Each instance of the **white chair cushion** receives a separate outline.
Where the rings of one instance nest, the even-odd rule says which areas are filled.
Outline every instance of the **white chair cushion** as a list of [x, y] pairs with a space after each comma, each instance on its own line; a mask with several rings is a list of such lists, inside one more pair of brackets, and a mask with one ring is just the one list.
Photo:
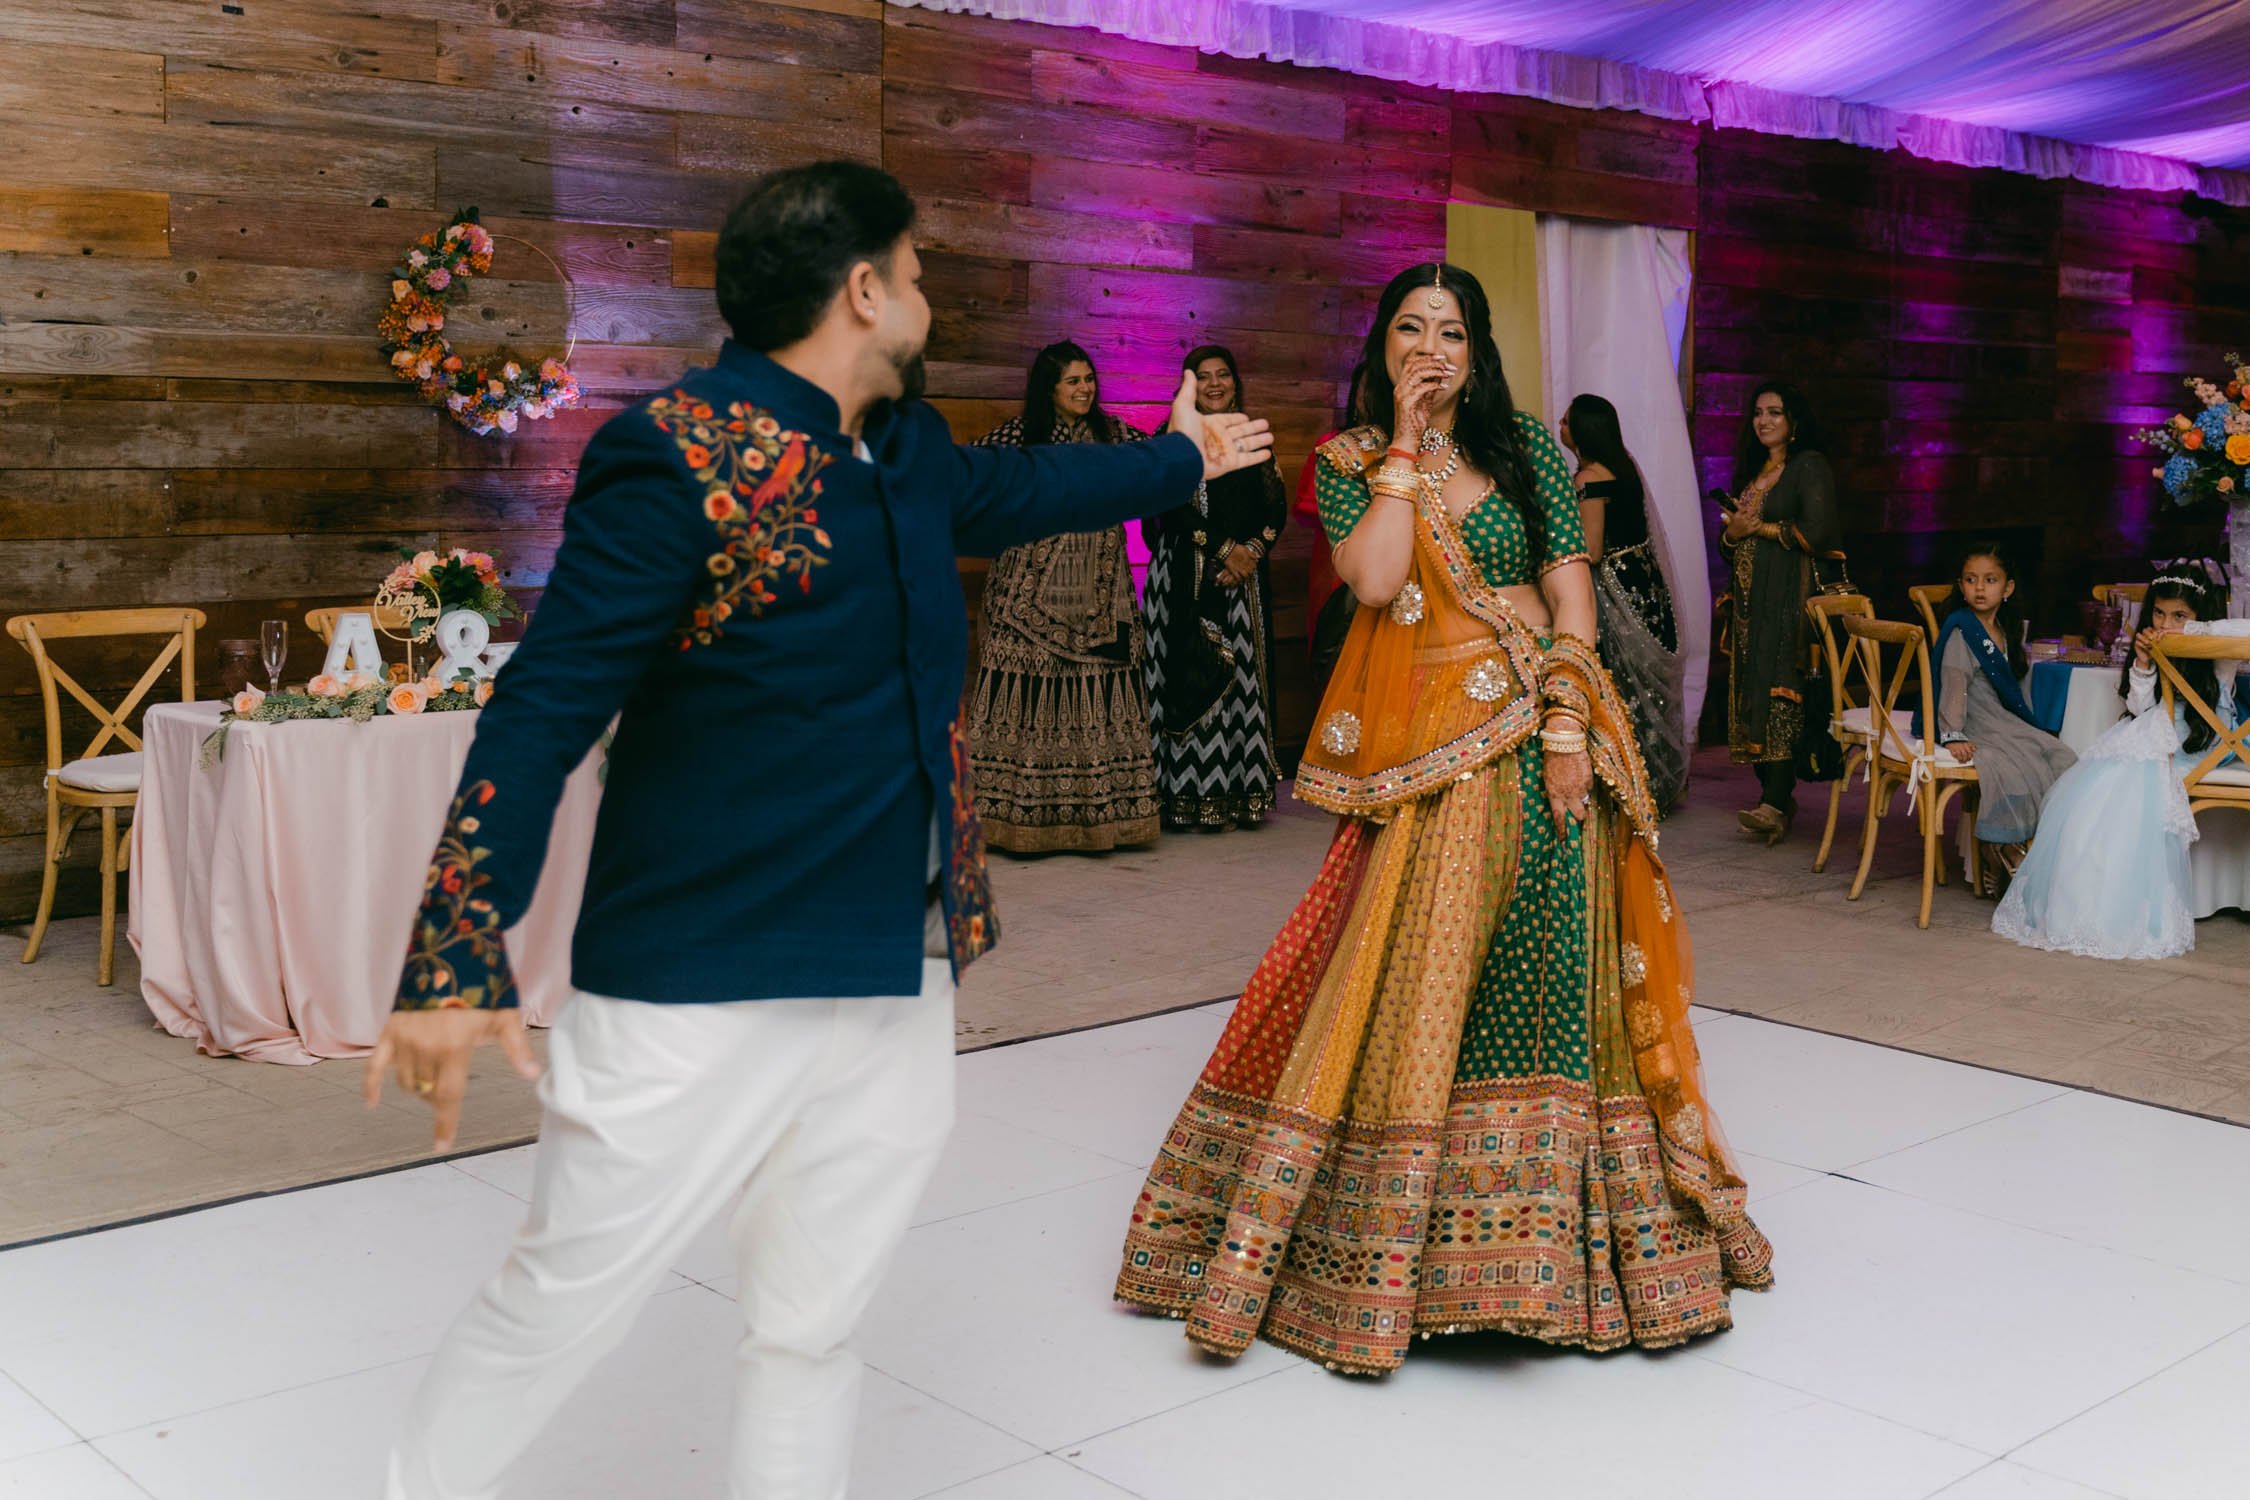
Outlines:
[[[1872, 708], [1863, 706], [1845, 710], [1832, 720], [1833, 731], [1841, 738], [1865, 742], [1873, 739], [1875, 732]], [[1890, 719], [1896, 738], [1885, 738], [1883, 749], [1894, 758], [1903, 753], [1913, 753], [1919, 742], [1911, 716], [1894, 710]], [[1946, 747], [1933, 747], [1933, 765], [1959, 769], [1962, 765]]]
[[2250, 787], [2250, 769], [2237, 760], [2216, 768], [2201, 779], [2199, 786]]
[[53, 773], [53, 779], [65, 786], [92, 793], [137, 793], [141, 783], [144, 755], [140, 752], [129, 752], [96, 757], [69, 763]]

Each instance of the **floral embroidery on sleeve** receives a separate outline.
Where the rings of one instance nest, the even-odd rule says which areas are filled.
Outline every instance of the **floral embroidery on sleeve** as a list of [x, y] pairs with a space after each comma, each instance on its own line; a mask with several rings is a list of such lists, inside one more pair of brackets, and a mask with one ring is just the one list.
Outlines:
[[479, 780], [464, 788], [454, 801], [425, 881], [425, 894], [409, 949], [396, 1008], [410, 1010], [453, 1008], [501, 1009], [516, 1005], [515, 986], [503, 939], [503, 918], [495, 903], [478, 893], [490, 885], [492, 877], [479, 868], [492, 851], [475, 841], [482, 825], [476, 810], [488, 806], [497, 792], [491, 781]]
[[738, 610], [757, 618], [780, 597], [774, 585], [790, 578], [801, 594], [811, 594], [814, 569], [827, 564], [831, 538], [818, 522], [819, 472], [835, 460], [801, 433], [782, 428], [769, 413], [743, 403], [729, 403], [723, 413], [685, 391], [676, 390], [649, 403], [649, 417], [678, 444], [684, 462], [705, 488], [703, 512], [717, 531], [720, 547], [707, 560], [710, 581], [674, 637], [681, 651], [716, 641]]

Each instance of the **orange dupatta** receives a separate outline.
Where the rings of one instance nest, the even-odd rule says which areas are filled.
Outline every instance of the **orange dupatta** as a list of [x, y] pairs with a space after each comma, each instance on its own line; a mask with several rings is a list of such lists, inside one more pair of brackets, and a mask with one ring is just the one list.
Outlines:
[[[1406, 582], [1387, 606], [1361, 605], [1348, 632], [1297, 773], [1297, 796], [1332, 813], [1384, 822], [1403, 803], [1433, 794], [1524, 745], [1539, 730], [1545, 649], [1500, 591], [1484, 582], [1440, 493], [1425, 481], [1417, 503], [1415, 547]], [[1692, 953], [1669, 878], [1657, 856], [1656, 812], [1628, 710], [1606, 670], [1592, 667], [1588, 740], [1597, 781], [1632, 836], [1602, 841], [1613, 853], [1619, 941], [1618, 977], [1635, 1071], [1665, 1138], [1689, 1159], [1675, 1164], [1667, 1152], [1668, 1176], [1717, 1219], [1740, 1218], [1741, 1204], [1713, 1205], [1714, 1192], [1737, 1193], [1744, 1185], [1710, 1108], [1688, 1011], [1692, 1000]], [[1351, 431], [1323, 446], [1318, 459], [1360, 478], [1385, 447]]]

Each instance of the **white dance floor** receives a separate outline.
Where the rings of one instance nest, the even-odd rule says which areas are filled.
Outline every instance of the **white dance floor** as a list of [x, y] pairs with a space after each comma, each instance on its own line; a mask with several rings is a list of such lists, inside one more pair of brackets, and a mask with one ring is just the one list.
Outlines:
[[[1663, 1494], [1667, 1500], [2085, 1500], [2098, 1495], [2213, 1500], [2250, 1489], [2250, 1130], [1737, 1016], [1703, 1017], [1713, 1096], [1752, 1176], [1757, 1216], [1777, 1248], [1778, 1289], [1736, 1298], [1736, 1330], [1676, 1352], [1585, 1357], [1498, 1338], [1431, 1340], [1383, 1382], [1341, 1379], [1263, 1346], [1232, 1365], [1197, 1356], [1171, 1323], [1128, 1314], [1108, 1298], [1120, 1235], [1148, 1157], [1224, 1022], [1220, 1005], [964, 1057], [960, 1125], [947, 1163], [863, 1334], [869, 1376], [853, 1494], [859, 1500], [1207, 1500], [1220, 1496]], [[373, 1497], [391, 1427], [445, 1322], [500, 1257], [530, 1175], [525, 1150], [213, 1209], [0, 1254], [0, 1496], [39, 1500], [331, 1500]], [[730, 1265], [714, 1230], [697, 1246], [523, 1469], [509, 1496], [532, 1500], [721, 1500], [735, 1322]]]

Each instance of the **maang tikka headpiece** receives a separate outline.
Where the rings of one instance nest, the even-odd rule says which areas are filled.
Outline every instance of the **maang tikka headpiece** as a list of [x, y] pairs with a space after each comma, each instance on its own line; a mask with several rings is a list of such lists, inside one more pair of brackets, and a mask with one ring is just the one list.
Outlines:
[[1442, 308], [1443, 302], [1442, 262], [1435, 263], [1431, 287], [1426, 298], [1427, 306], [1434, 311]]

